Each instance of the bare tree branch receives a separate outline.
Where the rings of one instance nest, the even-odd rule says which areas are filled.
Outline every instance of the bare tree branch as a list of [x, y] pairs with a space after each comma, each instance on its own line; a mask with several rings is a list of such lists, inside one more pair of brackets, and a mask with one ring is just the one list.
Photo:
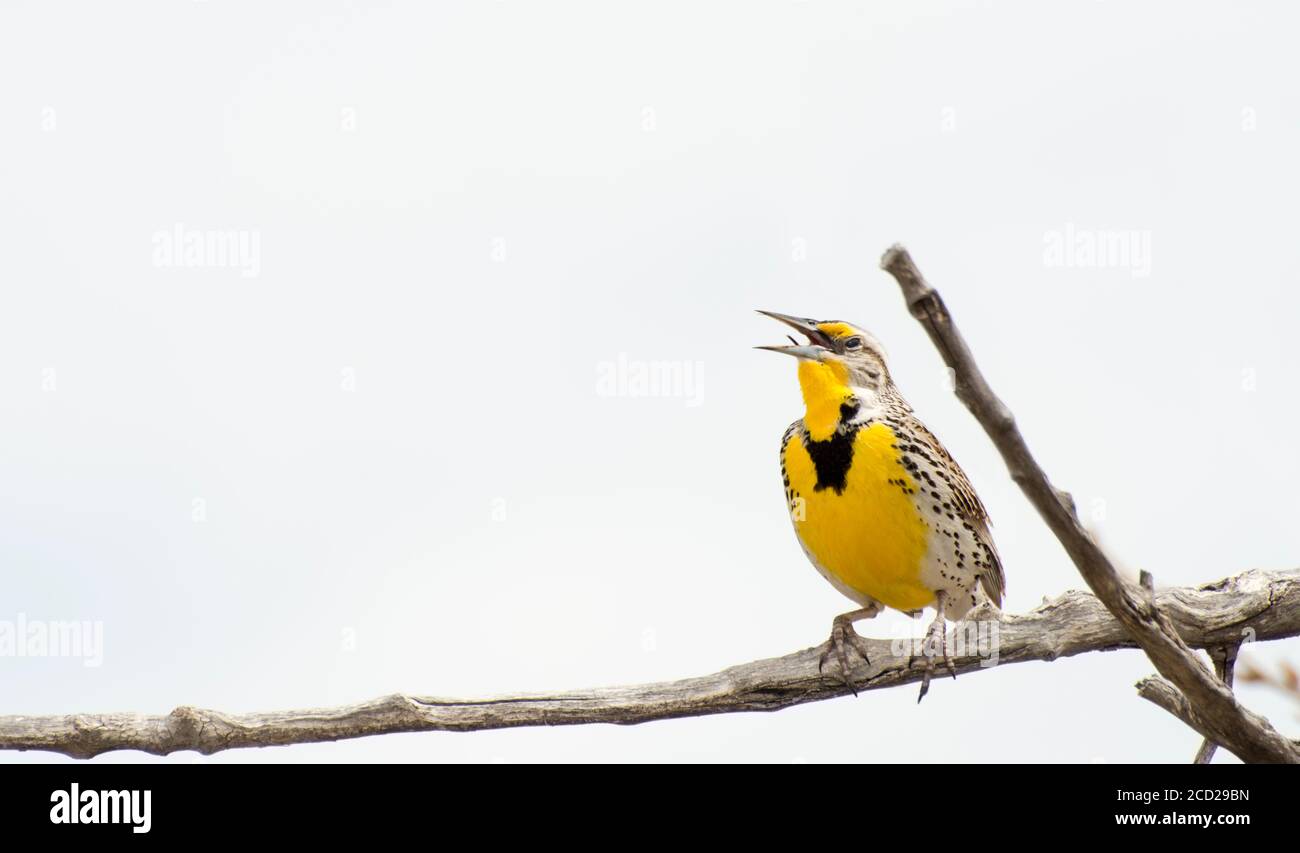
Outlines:
[[[236, 714], [182, 707], [166, 715], [94, 714], [0, 717], [0, 749], [45, 750], [85, 759], [111, 750], [132, 749], [160, 755], [187, 749], [209, 754], [228, 749], [332, 741], [390, 733], [428, 731], [470, 731], [516, 727], [603, 723], [632, 724], [661, 719], [750, 711], [771, 711], [848, 694], [840, 680], [820, 676], [817, 665], [822, 646], [782, 657], [744, 664], [707, 676], [671, 682], [543, 695], [510, 696], [478, 701], [394, 695], [347, 707]], [[1284, 572], [1251, 571], [1200, 587], [1162, 590], [1156, 598], [1187, 643], [1203, 649], [1239, 641], [1245, 631], [1263, 641], [1300, 635], [1300, 569]], [[996, 640], [979, 648], [954, 642], [959, 672], [981, 672], [995, 650], [997, 664], [1052, 660], [1085, 653], [1135, 647], [1129, 633], [1093, 595], [1073, 590], [1021, 616], [1002, 614], [990, 607], [971, 614], [983, 638]], [[859, 665], [854, 674], [860, 690], [883, 689], [920, 680], [921, 669], [909, 667], [906, 641], [868, 640], [872, 663]]]
[[[1157, 676], [1148, 676], [1135, 684], [1139, 695], [1167, 711], [1204, 736], [1207, 743], [1213, 743], [1209, 724], [1196, 707], [1190, 703], [1180, 691], [1166, 680]], [[1300, 741], [1290, 741], [1293, 747], [1300, 749]]]
[[1204, 728], [1203, 733], [1246, 761], [1300, 763], [1300, 748], [1274, 730], [1268, 721], [1241, 706], [1232, 692], [1200, 662], [1152, 599], [1123, 580], [1099, 546], [1078, 521], [1071, 497], [1053, 486], [1033, 456], [1018, 429], [1012, 413], [992, 391], [938, 293], [927, 283], [903, 246], [894, 246], [884, 254], [880, 265], [897, 279], [910, 312], [922, 324], [955, 377], [956, 393], [986, 431], [1001, 454], [1013, 478], [1058, 538], [1088, 585], [1146, 653], [1158, 671], [1183, 693]]

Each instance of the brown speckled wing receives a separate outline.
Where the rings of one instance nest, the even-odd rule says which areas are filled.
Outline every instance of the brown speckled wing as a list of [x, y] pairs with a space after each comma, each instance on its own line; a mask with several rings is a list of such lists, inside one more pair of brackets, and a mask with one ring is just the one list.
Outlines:
[[981, 573], [981, 585], [990, 599], [1000, 608], [1002, 604], [1006, 586], [1002, 563], [990, 532], [990, 520], [987, 512], [965, 473], [948, 451], [920, 420], [909, 411], [905, 417], [916, 438], [924, 442], [929, 450], [943, 461], [951, 478], [948, 483], [952, 490], [952, 502], [959, 510], [963, 518], [970, 522], [976, 533], [985, 552], [986, 561], [990, 569]]

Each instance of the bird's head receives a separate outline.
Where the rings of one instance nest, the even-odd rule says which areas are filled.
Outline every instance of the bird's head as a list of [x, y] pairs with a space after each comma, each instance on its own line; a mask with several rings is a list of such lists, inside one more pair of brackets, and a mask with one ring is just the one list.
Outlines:
[[765, 311], [759, 311], [797, 330], [807, 338], [808, 344], [800, 344], [791, 337], [792, 345], [764, 346], [758, 348], [794, 356], [799, 360], [799, 379], [807, 410], [805, 422], [817, 440], [834, 432], [844, 415], [846, 402], [855, 407], [862, 404], [872, 405], [879, 396], [887, 393], [891, 382], [882, 347], [870, 333], [843, 321], [819, 321]]
[[820, 321], [765, 311], [758, 311], [789, 326], [804, 335], [809, 340], [805, 346], [796, 342], [788, 346], [763, 346], [758, 348], [795, 356], [801, 363], [801, 379], [804, 373], [804, 363], [826, 374], [826, 378], [843, 385], [879, 393], [884, 390], [890, 379], [883, 348], [869, 332], [843, 321]]

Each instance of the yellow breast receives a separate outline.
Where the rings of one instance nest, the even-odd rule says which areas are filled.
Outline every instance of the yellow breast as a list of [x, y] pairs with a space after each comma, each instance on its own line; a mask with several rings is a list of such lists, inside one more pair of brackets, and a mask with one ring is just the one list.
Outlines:
[[798, 435], [791, 436], [783, 451], [784, 467], [795, 502], [792, 513], [799, 538], [821, 568], [843, 584], [890, 607], [908, 612], [934, 603], [934, 593], [920, 585], [920, 569], [927, 550], [927, 530], [914, 499], [916, 488], [900, 462], [895, 433], [887, 425], [876, 423], [858, 431], [853, 440], [852, 459], [840, 491], [828, 486], [819, 490], [817, 467]]

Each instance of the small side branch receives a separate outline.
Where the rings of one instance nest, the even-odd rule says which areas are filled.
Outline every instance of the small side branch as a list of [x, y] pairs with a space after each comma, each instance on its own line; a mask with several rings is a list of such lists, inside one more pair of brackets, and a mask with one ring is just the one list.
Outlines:
[[[1212, 724], [1200, 712], [1180, 691], [1166, 680], [1157, 676], [1148, 676], [1135, 684], [1139, 696], [1162, 708], [1204, 736], [1207, 742], [1213, 741]], [[1294, 749], [1300, 749], [1300, 741], [1287, 741]]]
[[1181, 691], [1205, 728], [1204, 734], [1246, 761], [1300, 763], [1300, 748], [1277, 732], [1268, 721], [1241, 706], [1230, 689], [1214, 676], [1198, 659], [1151, 598], [1123, 580], [1105, 554], [1078, 521], [1070, 495], [1056, 489], [1032, 455], [1009, 410], [991, 389], [937, 291], [928, 284], [905, 249], [895, 245], [882, 257], [881, 266], [897, 280], [910, 312], [923, 326], [955, 377], [956, 393], [986, 431], [1006, 463], [1011, 475], [1059, 540], [1088, 585], [1146, 653], [1159, 673]]

